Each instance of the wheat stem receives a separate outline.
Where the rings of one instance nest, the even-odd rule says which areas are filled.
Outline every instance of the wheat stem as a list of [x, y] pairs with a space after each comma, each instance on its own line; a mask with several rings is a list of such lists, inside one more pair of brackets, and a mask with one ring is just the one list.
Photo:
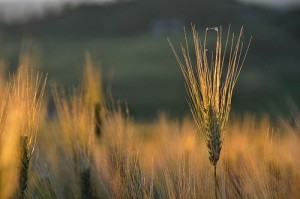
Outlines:
[[82, 169], [80, 173], [81, 183], [81, 193], [82, 197], [80, 198], [87, 199], [91, 198], [91, 177], [90, 168], [88, 167], [89, 168]]
[[217, 167], [215, 164], [214, 169], [214, 179], [215, 183], [214, 181], [215, 185], [215, 199], [218, 199], [218, 188], [217, 173]]

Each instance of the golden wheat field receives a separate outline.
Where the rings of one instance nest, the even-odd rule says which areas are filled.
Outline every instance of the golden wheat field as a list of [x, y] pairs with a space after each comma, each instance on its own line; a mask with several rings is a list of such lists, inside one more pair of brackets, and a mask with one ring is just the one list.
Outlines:
[[[178, 120], [170, 118], [167, 113], [163, 113], [151, 122], [136, 122], [130, 115], [130, 111], [103, 94], [101, 72], [87, 53], [83, 72], [82, 82], [70, 93], [57, 84], [47, 85], [47, 75], [35, 71], [31, 64], [30, 57], [25, 58], [15, 73], [5, 77], [7, 71], [1, 70], [0, 96], [0, 198], [118, 198], [123, 199], [156, 198], [168, 199], [207, 198], [267, 198], [298, 198], [300, 193], [300, 120], [295, 115], [295, 121], [291, 123], [280, 117], [271, 120], [267, 115], [258, 117], [250, 114], [230, 114], [231, 96], [249, 47], [247, 42], [243, 45], [240, 40], [242, 31], [234, 37], [223, 37], [219, 28], [214, 53], [210, 59], [206, 54], [205, 39], [200, 42], [194, 28], [194, 40], [195, 46], [191, 47], [195, 52], [197, 64], [194, 69], [187, 46], [183, 47], [183, 59], [175, 52], [179, 51], [172, 47], [185, 77], [191, 110], [192, 114]], [[51, 98], [55, 103], [55, 116], [50, 116], [47, 112], [47, 101]], [[225, 60], [224, 48], [228, 45], [229, 60]], [[223, 67], [227, 67], [226, 72], [222, 73]]]

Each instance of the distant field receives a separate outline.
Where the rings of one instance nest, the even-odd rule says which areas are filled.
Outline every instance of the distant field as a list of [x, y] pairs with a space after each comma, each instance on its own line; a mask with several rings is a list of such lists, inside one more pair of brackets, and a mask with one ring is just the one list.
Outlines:
[[[231, 0], [218, 4], [213, 1], [176, 0], [154, 1], [141, 0], [98, 7], [66, 8], [65, 13], [25, 24], [0, 25], [0, 198], [114, 198], [118, 199], [145, 198], [153, 199], [196, 198], [298, 198], [300, 189], [299, 155], [300, 149], [300, 66], [300, 42], [298, 38], [294, 14], [278, 13], [254, 7], [248, 7]], [[236, 32], [245, 24], [245, 33], [228, 40], [234, 50], [228, 50], [224, 57], [226, 65], [218, 64], [223, 62], [222, 55], [210, 59], [210, 53], [223, 51], [215, 38], [223, 39], [229, 21], [233, 24], [231, 31]], [[180, 43], [185, 43], [183, 30], [171, 29], [156, 32], [151, 29], [152, 22], [158, 22], [159, 28], [174, 21], [187, 26], [188, 52], [181, 52]], [[190, 57], [192, 63], [206, 61], [196, 67], [192, 64], [181, 65], [185, 79], [167, 40], [169, 36], [179, 56]], [[190, 21], [195, 22], [201, 38], [207, 45], [200, 49], [193, 49]], [[238, 81], [234, 84], [240, 70], [239, 51], [243, 60], [245, 52], [239, 47], [241, 37], [246, 46], [252, 34], [253, 39]], [[185, 81], [192, 100], [189, 109], [186, 100]], [[210, 27], [207, 38], [203, 38], [206, 24]], [[223, 35], [215, 27], [223, 24]], [[40, 75], [37, 70], [49, 75]], [[196, 50], [197, 58], [193, 57]]]
[[[129, 37], [108, 37], [73, 39], [56, 37], [50, 38], [35, 38], [33, 43], [36, 44], [38, 50], [37, 55], [40, 56], [37, 68], [42, 71], [48, 73], [50, 82], [56, 81], [65, 86], [70, 86], [78, 83], [82, 68], [84, 55], [86, 51], [91, 52], [94, 58], [99, 64], [103, 72], [104, 86], [110, 88], [115, 99], [127, 100], [133, 115], [146, 116], [156, 115], [159, 111], [164, 110], [178, 115], [186, 112], [187, 108], [185, 100], [185, 90], [181, 73], [178, 65], [172, 53], [168, 44], [166, 35], [160, 36], [148, 34], [143, 34]], [[298, 88], [300, 81], [295, 74], [290, 72], [280, 73], [283, 63], [276, 63], [271, 60], [266, 60], [256, 61], [260, 57], [255, 57], [253, 50], [250, 50], [248, 59], [242, 72], [235, 93], [233, 101], [233, 106], [238, 110], [257, 112], [261, 112], [270, 110], [274, 111], [277, 108], [287, 110], [285, 97], [291, 95], [295, 100], [299, 99], [300, 94]], [[5, 40], [5, 48], [14, 69], [17, 64], [17, 61], [20, 50], [21, 40]], [[169, 36], [179, 51], [180, 49], [179, 43], [183, 41], [183, 34], [178, 34]], [[272, 65], [267, 67], [262, 65], [264, 63]]]
[[[221, 5], [209, 8], [212, 12], [207, 13], [208, 18], [203, 18], [208, 11], [201, 7], [204, 12], [200, 15], [196, 8], [202, 4], [193, 5], [191, 1], [183, 6], [179, 3], [166, 12], [162, 12], [168, 3], [162, 4], [159, 12], [149, 12], [145, 8], [160, 7], [154, 3], [144, 4], [135, 3], [105, 7], [89, 7], [71, 10], [60, 17], [55, 17], [19, 27], [9, 27], [3, 28], [0, 45], [2, 46], [0, 52], [10, 64], [11, 68], [16, 68], [18, 64], [18, 58], [22, 48], [28, 51], [28, 46], [24, 48], [24, 38], [31, 40], [37, 47], [38, 69], [49, 74], [50, 81], [56, 81], [67, 87], [78, 83], [80, 79], [85, 51], [89, 51], [102, 68], [105, 87], [111, 87], [111, 91], [115, 99], [127, 100], [130, 109], [133, 115], [145, 117], [153, 116], [163, 110], [179, 116], [187, 112], [187, 106], [185, 100], [185, 90], [182, 76], [177, 63], [168, 44], [167, 39], [168, 35], [176, 47], [180, 51], [180, 42], [184, 41], [183, 31], [172, 33], [152, 34], [149, 30], [149, 24], [156, 19], [172, 19], [176, 13], [180, 13], [184, 24], [189, 29], [191, 20], [196, 23], [203, 35], [205, 24], [225, 23], [224, 28], [227, 29], [228, 20], [232, 25], [233, 29], [238, 29], [242, 23], [245, 27], [245, 42], [252, 34], [253, 40], [246, 62], [233, 97], [233, 110], [238, 111], [248, 111], [256, 113], [271, 112], [290, 113], [290, 108], [286, 98], [291, 98], [296, 102], [300, 100], [299, 79], [300, 72], [299, 63], [300, 52], [299, 43], [293, 32], [289, 31], [288, 27], [295, 22], [294, 18], [285, 25], [282, 20], [288, 20], [288, 14], [285, 19], [281, 14], [257, 8], [250, 8], [236, 4], [226, 4], [220, 15], [213, 15], [216, 11], [220, 12]], [[134, 18], [129, 13], [140, 17]], [[117, 17], [121, 19], [117, 24], [116, 20]], [[231, 10], [231, 15], [226, 15]], [[107, 17], [107, 22], [102, 18]], [[209, 42], [215, 38], [209, 38]], [[207, 1], [205, 5], [210, 5]]]

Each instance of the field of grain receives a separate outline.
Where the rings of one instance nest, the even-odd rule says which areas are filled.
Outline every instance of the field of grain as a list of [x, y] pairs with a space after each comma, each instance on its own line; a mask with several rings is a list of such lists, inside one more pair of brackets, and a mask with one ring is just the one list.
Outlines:
[[[0, 116], [0, 198], [148, 198], [280, 198], [297, 198], [300, 192], [300, 161], [298, 157], [300, 152], [300, 120], [295, 107], [292, 123], [280, 117], [270, 119], [267, 112], [263, 117], [249, 114], [229, 114], [232, 93], [239, 71], [239, 66], [228, 73], [229, 78], [221, 89], [229, 90], [224, 99], [213, 92], [205, 96], [204, 92], [196, 95], [198, 84], [191, 77], [193, 67], [185, 77], [188, 91], [193, 95], [191, 103], [192, 114], [176, 120], [167, 113], [161, 113], [155, 120], [144, 122], [136, 121], [131, 115], [126, 103], [115, 102], [103, 89], [101, 71], [91, 56], [87, 52], [82, 72], [82, 81], [71, 89], [67, 89], [56, 83], [46, 86], [48, 76], [37, 72], [31, 66], [34, 61], [33, 57], [24, 56], [16, 72], [7, 77], [5, 68], [1, 71]], [[214, 69], [215, 72], [204, 73], [204, 79], [208, 77], [205, 88], [216, 88], [220, 85], [212, 82], [223, 81], [218, 69]], [[221, 120], [216, 116], [218, 100], [222, 101], [226, 110]], [[217, 51], [220, 44], [219, 35], [215, 55], [215, 64], [222, 61], [221, 51]], [[198, 108], [192, 103], [205, 103], [207, 96], [209, 110]], [[233, 59], [229, 58], [229, 63], [239, 62], [239, 46], [237, 52], [233, 51]], [[55, 112], [49, 115], [47, 105], [50, 100], [54, 101]], [[221, 135], [216, 134], [212, 137], [202, 132], [203, 128], [210, 133], [216, 127]], [[203, 113], [213, 125], [202, 125]], [[190, 63], [189, 55], [185, 53], [186, 63]], [[200, 46], [200, 52], [207, 52]], [[182, 64], [183, 74], [186, 66]], [[209, 80], [210, 75], [216, 76]], [[209, 60], [204, 56], [203, 60]], [[218, 168], [216, 174], [214, 168]]]

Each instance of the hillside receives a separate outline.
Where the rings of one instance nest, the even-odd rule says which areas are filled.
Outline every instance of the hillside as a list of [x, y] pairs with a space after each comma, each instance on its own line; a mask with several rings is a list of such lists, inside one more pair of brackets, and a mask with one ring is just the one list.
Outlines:
[[232, 24], [232, 29], [237, 30], [244, 24], [246, 34], [245, 41], [252, 35], [253, 39], [246, 63], [241, 75], [233, 101], [233, 105], [236, 111], [243, 111], [260, 112], [269, 111], [290, 112], [285, 98], [291, 96], [296, 102], [300, 100], [300, 92], [298, 88], [300, 84], [300, 60], [299, 19], [299, 12], [282, 13], [253, 6], [244, 5], [229, 0], [225, 2], [213, 1], [180, 0], [150, 1], [142, 0], [101, 6], [89, 5], [78, 7], [66, 7], [63, 12], [58, 15], [49, 13], [49, 16], [42, 19], [37, 19], [24, 24], [2, 24], [0, 29], [3, 34], [1, 54], [6, 57], [12, 68], [16, 67], [21, 49], [29, 49], [24, 46], [22, 40], [28, 38], [38, 45], [39, 69], [48, 73], [51, 80], [59, 81], [62, 85], [70, 85], [79, 81], [84, 51], [89, 50], [102, 65], [105, 86], [112, 82], [112, 91], [115, 98], [120, 99], [127, 99], [130, 108], [134, 114], [144, 116], [154, 115], [160, 110], [165, 110], [179, 114], [186, 112], [187, 108], [184, 97], [185, 93], [183, 82], [178, 66], [166, 40], [167, 35], [179, 49], [179, 43], [184, 40], [182, 27], [186, 26], [188, 30], [192, 21], [201, 32], [207, 27], [222, 25], [227, 29], [228, 24]]

